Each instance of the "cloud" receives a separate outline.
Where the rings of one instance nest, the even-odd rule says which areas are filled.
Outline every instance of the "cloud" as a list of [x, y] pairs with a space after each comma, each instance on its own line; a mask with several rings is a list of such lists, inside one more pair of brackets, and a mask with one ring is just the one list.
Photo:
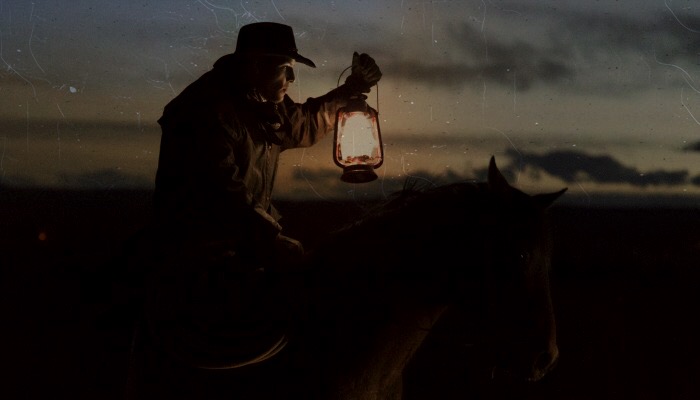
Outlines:
[[[65, 189], [80, 190], [101, 190], [124, 189], [141, 189], [152, 190], [154, 184], [153, 180], [143, 176], [123, 173], [114, 169], [104, 169], [80, 174], [73, 174], [63, 173], [58, 176], [58, 182], [60, 187]], [[36, 180], [29, 177], [16, 175], [2, 176], [0, 180], [0, 191], [4, 188], [30, 188], [47, 187], [40, 183]]]
[[540, 169], [567, 182], [593, 181], [599, 183], [626, 183], [641, 187], [663, 185], [675, 185], [688, 183], [688, 170], [669, 171], [659, 170], [643, 172], [635, 168], [625, 166], [613, 158], [607, 155], [593, 156], [574, 151], [555, 151], [541, 155], [530, 153], [518, 153], [510, 149], [506, 151], [508, 155], [521, 162], [521, 167], [530, 166]]
[[0, 177], [0, 191], [7, 188], [11, 188], [32, 187], [38, 186], [36, 181], [26, 176], [15, 175], [11, 175], [7, 176], [3, 174]]
[[553, 60], [541, 59], [539, 60], [524, 60], [514, 63], [509, 63], [513, 60], [500, 60], [496, 62], [478, 63], [473, 65], [465, 64], [453, 64], [429, 65], [419, 62], [405, 62], [389, 64], [386, 68], [382, 68], [386, 75], [395, 78], [419, 81], [430, 86], [447, 87], [456, 87], [474, 84], [475, 80], [482, 78], [506, 86], [513, 87], [514, 83], [518, 90], [527, 90], [536, 82], [553, 82], [569, 78], [574, 74], [568, 66]]
[[695, 152], [700, 152], [700, 141], [692, 143], [691, 143], [687, 145], [683, 148], [683, 150]]
[[309, 196], [308, 187], [323, 188], [321, 196], [338, 199], [350, 197], [355, 198], [366, 197], [370, 199], [389, 195], [399, 191], [407, 186], [418, 187], [434, 187], [458, 181], [473, 181], [451, 170], [438, 174], [422, 170], [416, 171], [409, 174], [385, 176], [378, 171], [379, 177], [374, 181], [362, 184], [351, 184], [340, 181], [340, 170], [324, 168], [311, 170], [295, 168], [292, 173], [292, 179], [297, 185], [297, 189], [289, 191], [284, 195], [289, 197], [304, 196]]
[[[459, 23], [446, 26], [448, 44], [443, 45], [451, 50], [451, 57], [437, 58], [445, 61], [437, 63], [430, 59], [410, 59], [405, 56], [383, 57], [391, 62], [381, 67], [385, 75], [395, 78], [414, 81], [432, 86], [455, 87], [474, 84], [482, 79], [520, 90], [526, 90], [536, 83], [551, 83], [571, 79], [575, 71], [568, 62], [572, 56], [564, 48], [552, 48], [549, 44], [536, 44], [522, 40], [511, 42], [500, 40], [495, 36], [490, 38], [485, 42], [481, 33], [471, 23]], [[392, 52], [391, 48], [383, 50]]]
[[[649, 8], [636, 13], [588, 6], [577, 9], [563, 6], [554, 7], [531, 3], [521, 4], [508, 6], [514, 10], [489, 10], [489, 21], [483, 26], [468, 20], [444, 24], [446, 39], [443, 47], [450, 56], [425, 57], [414, 59], [398, 53], [401, 49], [383, 49], [389, 52], [396, 51], [391, 63], [383, 67], [388, 75], [433, 86], [452, 87], [480, 83], [486, 81], [523, 91], [538, 85], [567, 83], [570, 89], [580, 93], [602, 93], [624, 96], [629, 95], [631, 90], [646, 90], [652, 81], [693, 84], [682, 68], [691, 68], [696, 65], [697, 49], [700, 43], [689, 27], [700, 29], [700, 17], [685, 15], [680, 23], [665, 9], [657, 10]], [[400, 38], [394, 37], [386, 42], [401, 43]], [[626, 90], [613, 91], [618, 86]]]
[[73, 175], [69, 174], [62, 174], [59, 178], [61, 182], [61, 186], [76, 189], [115, 189], [128, 188], [149, 189], [153, 187], [153, 181], [142, 176], [126, 174], [114, 169], [104, 169], [96, 171]]

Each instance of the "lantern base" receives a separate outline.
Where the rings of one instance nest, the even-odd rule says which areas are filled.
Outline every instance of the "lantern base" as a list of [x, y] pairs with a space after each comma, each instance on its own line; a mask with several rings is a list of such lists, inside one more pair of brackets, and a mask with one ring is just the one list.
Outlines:
[[354, 166], [343, 167], [343, 173], [341, 177], [341, 180], [348, 183], [365, 183], [373, 181], [378, 178], [377, 177], [372, 166], [368, 165], [354, 165]]

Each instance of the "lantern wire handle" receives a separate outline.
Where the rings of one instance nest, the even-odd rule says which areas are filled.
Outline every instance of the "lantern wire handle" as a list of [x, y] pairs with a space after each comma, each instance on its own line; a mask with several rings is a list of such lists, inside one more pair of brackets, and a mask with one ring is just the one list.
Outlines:
[[[379, 90], [378, 82], [375, 84], [376, 88], [376, 102], [377, 108], [376, 106], [377, 112], [378, 114], [379, 112], [379, 98], [378, 94]], [[340, 81], [344, 73], [348, 70], [352, 68], [352, 66], [350, 66], [346, 68], [341, 72], [337, 81], [337, 87], [341, 86], [340, 85]]]

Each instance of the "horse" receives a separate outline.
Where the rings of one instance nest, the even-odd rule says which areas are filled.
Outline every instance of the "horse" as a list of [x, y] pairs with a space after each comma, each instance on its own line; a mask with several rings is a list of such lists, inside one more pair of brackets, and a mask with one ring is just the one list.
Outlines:
[[[200, 323], [191, 319], [183, 324], [157, 306], [174, 299], [166, 291], [157, 291], [132, 352], [132, 357], [141, 355], [141, 363], [131, 362], [127, 398], [138, 398], [139, 389], [169, 390], [170, 398], [200, 398], [291, 399], [402, 399], [404, 370], [438, 321], [450, 310], [469, 310], [460, 315], [477, 320], [494, 352], [483, 361], [491, 376], [533, 382], [541, 380], [555, 365], [559, 355], [556, 339], [556, 325], [549, 288], [551, 245], [546, 223], [546, 211], [566, 190], [531, 196], [509, 185], [491, 157], [486, 182], [460, 182], [428, 188], [406, 187], [350, 225], [326, 235], [295, 268], [267, 277], [259, 269], [236, 287], [244, 294], [236, 298], [253, 312], [226, 312], [232, 320], [218, 324]], [[205, 284], [213, 301], [206, 301], [205, 311], [215, 308], [220, 295]], [[238, 281], [241, 275], [210, 274], [209, 279]], [[199, 279], [188, 275], [179, 281], [196, 286]], [[250, 300], [251, 293], [266, 297], [270, 301]]]

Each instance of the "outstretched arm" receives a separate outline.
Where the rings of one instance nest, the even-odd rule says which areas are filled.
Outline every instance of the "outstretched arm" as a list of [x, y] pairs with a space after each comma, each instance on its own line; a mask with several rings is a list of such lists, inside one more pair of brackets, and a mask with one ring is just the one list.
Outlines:
[[306, 102], [302, 104], [295, 103], [292, 99], [285, 95], [285, 99], [282, 103], [283, 113], [288, 119], [286, 123], [288, 131], [282, 149], [313, 146], [335, 128], [337, 110], [346, 105], [350, 96], [362, 93], [368, 93], [372, 87], [383, 77], [381, 71], [372, 57], [365, 53], [360, 54], [356, 52], [353, 54], [352, 73], [348, 77], [344, 84], [317, 98], [308, 98]]

